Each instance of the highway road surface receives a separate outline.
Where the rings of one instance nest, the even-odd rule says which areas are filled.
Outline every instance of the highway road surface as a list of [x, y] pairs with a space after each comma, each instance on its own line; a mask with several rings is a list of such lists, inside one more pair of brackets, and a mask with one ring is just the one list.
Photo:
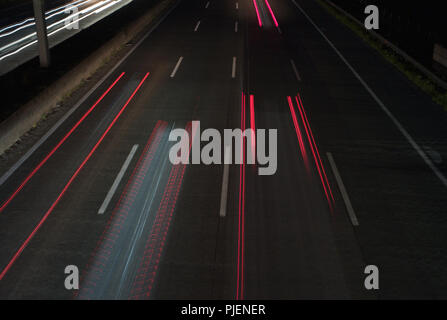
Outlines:
[[[76, 0], [72, 1], [68, 1], [67, 4], [46, 11], [45, 15], [48, 38], [50, 48], [64, 41], [133, 1], [133, 0]], [[0, 27], [0, 75], [5, 74], [21, 64], [37, 56], [38, 55], [37, 38], [34, 15], [25, 19]]]
[[[41, 298], [76, 299], [354, 299], [447, 298], [447, 183], [446, 176], [447, 136], [445, 112], [360, 39], [312, 0], [194, 0], [178, 2], [160, 24], [117, 66], [57, 129], [11, 167], [2, 166], [0, 193], [0, 297], [7, 299]], [[183, 128], [192, 133], [194, 120], [199, 120], [202, 129], [249, 128], [277, 129], [277, 173], [260, 177], [256, 166], [247, 163], [227, 165], [171, 164], [168, 155], [173, 143], [168, 140], [170, 130]], [[80, 268], [80, 290], [66, 290], [64, 269], [70, 265]], [[376, 265], [380, 273], [379, 290], [367, 290], [364, 285], [366, 265]]]

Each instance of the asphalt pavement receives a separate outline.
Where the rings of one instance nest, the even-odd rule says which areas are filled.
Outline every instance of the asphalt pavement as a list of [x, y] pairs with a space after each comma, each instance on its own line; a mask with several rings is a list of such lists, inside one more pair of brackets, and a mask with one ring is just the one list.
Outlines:
[[[312, 0], [216, 1], [180, 1], [166, 17], [54, 133], [14, 171], [0, 179], [0, 298], [10, 299], [350, 299], [446, 298], [447, 238], [445, 164], [447, 136], [445, 112], [372, 49]], [[198, 119], [202, 129], [251, 128], [277, 130], [277, 172], [269, 176], [258, 176], [259, 164], [230, 164], [226, 181], [224, 165], [172, 164], [168, 157], [172, 144], [167, 138], [172, 129], [185, 128], [195, 140], [193, 124]], [[68, 291], [64, 286], [67, 265], [77, 265], [81, 275], [80, 290]], [[376, 265], [380, 272], [380, 289], [365, 290], [365, 266]], [[229, 184], [222, 196], [223, 181]], [[226, 201], [222, 217], [222, 199]]]

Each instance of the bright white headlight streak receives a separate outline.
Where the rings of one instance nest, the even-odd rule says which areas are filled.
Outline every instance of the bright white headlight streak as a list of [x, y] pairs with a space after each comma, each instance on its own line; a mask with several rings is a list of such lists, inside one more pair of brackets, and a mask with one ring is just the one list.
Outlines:
[[[18, 53], [36, 43], [37, 43], [37, 40], [34, 40], [21, 47], [14, 51], [0, 57], [0, 61], [1, 61], [13, 55]], [[84, 19], [94, 14], [96, 12], [92, 12], [78, 19], [73, 21], [65, 26], [59, 28], [47, 34], [50, 36], [64, 29], [66, 29], [66, 27], [71, 25]], [[78, 14], [82, 12], [84, 13], [90, 11], [103, 4], [107, 2], [110, 2], [110, 0], [106, 1], [104, 1], [97, 4], [93, 9], [91, 8], [86, 9], [79, 12]], [[34, 33], [23, 38], [22, 40], [25, 39], [30, 37], [36, 34], [35, 31]], [[64, 19], [68, 19], [75, 15], [72, 15]], [[20, 41], [22, 41], [20, 40], [14, 42], [14, 44]], [[4, 47], [0, 48], [0, 51], [4, 49]], [[11, 44], [6, 46], [5, 47], [9, 47]], [[58, 22], [52, 25], [58, 24]]]
[[[94, 5], [69, 16], [52, 24], [48, 26], [47, 27], [47, 32], [53, 27], [61, 23], [66, 21], [70, 21], [71, 18], [75, 18], [81, 14], [89, 12], [106, 3], [112, 1], [110, 0], [105, 0], [107, 1], [102, 1]], [[36, 35], [36, 31], [22, 38], [12, 42], [0, 48], [0, 52], [12, 46]], [[89, 15], [84, 16], [84, 17], [74, 21], [60, 29], [56, 30], [57, 31], [62, 29], [78, 21]], [[53, 33], [49, 33], [48, 35], [52, 34]], [[37, 42], [36, 40], [34, 43]]]
[[[75, 6], [77, 7], [85, 4], [86, 3], [93, 1], [94, 0], [79, 0], [64, 6], [53, 9], [45, 13], [46, 17], [46, 21], [47, 20], [57, 15], [65, 13], [66, 12], [64, 12], [66, 8]], [[0, 29], [0, 33], [2, 33], [5, 31], [15, 27], [19, 27], [7, 33], [1, 34], [0, 35], [0, 37], [4, 37], [12, 34], [27, 27], [31, 26], [35, 24], [35, 22], [24, 25], [22, 25], [28, 22], [34, 21], [34, 18], [28, 18], [23, 21]]]
[[[84, 13], [92, 11], [106, 4], [111, 2], [113, 0], [103, 0], [105, 1], [101, 1], [96, 4], [93, 5], [81, 11]], [[76, 16], [76, 14], [74, 14], [68, 17]], [[79, 15], [80, 11], [78, 14]], [[67, 17], [66, 19], [68, 19]]]
[[94, 13], [97, 14], [103, 11], [120, 2], [122, 0], [115, 0], [117, 1], [113, 1], [113, 2], [106, 5], [97, 10], [96, 9]]

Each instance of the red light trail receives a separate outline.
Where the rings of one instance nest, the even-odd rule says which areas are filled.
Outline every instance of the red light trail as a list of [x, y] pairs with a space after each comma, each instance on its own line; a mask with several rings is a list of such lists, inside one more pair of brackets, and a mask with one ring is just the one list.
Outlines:
[[125, 73], [123, 72], [90, 108], [81, 118], [69, 131], [58, 143], [51, 151], [32, 171], [19, 186], [2, 205], [0, 208], [0, 214], [9, 204], [17, 195], [29, 181], [38, 171], [51, 157], [60, 147], [76, 129], [95, 108], [103, 99], [116, 84], [124, 75]]
[[127, 107], [135, 95], [139, 90], [149, 75], [149, 73], [146, 73], [145, 77], [141, 80], [139, 84], [132, 94], [121, 109], [109, 125], [103, 134], [92, 149], [72, 176], [64, 187], [59, 195], [44, 215], [43, 217], [37, 225], [19, 248], [10, 261], [0, 274], [0, 280], [4, 279], [3, 278], [29, 243], [34, 236], [38, 231], [47, 219], [64, 195], [70, 186], [88, 161], [97, 149], [108, 133], [117, 121], [121, 115]]
[[268, 0], [265, 0], [265, 2], [271, 15], [273, 20], [276, 27], [280, 26], [279, 25], [275, 16], [272, 9], [271, 8], [270, 4], [269, 4]]
[[253, 0], [253, 2], [255, 9], [257, 17], [259, 27], [262, 27], [262, 23], [259, 12], [258, 7], [256, 1], [257, 0]]

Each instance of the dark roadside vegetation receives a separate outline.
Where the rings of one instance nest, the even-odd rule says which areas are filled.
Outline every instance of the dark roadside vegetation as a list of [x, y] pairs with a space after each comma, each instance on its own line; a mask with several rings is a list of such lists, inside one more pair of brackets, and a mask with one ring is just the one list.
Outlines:
[[2, 101], [0, 111], [0, 123], [6, 119], [19, 108], [65, 74], [121, 31], [121, 27], [127, 26], [157, 4], [161, 0], [134, 0], [133, 2], [86, 29], [74, 36], [51, 49], [51, 67], [47, 69], [41, 69], [39, 66], [39, 61], [37, 57], [20, 66], [12, 71], [0, 77], [0, 88], [2, 96]]
[[383, 0], [332, 0], [333, 3], [342, 8], [361, 21], [365, 19], [364, 9], [368, 5], [375, 5], [379, 8], [380, 16], [380, 28], [377, 32], [422, 64], [433, 71], [433, 53], [434, 45], [437, 43], [447, 48], [447, 30], [445, 1], [439, 1], [433, 0], [423, 1]]
[[[447, 29], [445, 25], [444, 11], [440, 2], [436, 3], [424, 4], [409, 2], [402, 2], [398, 0], [386, 2], [379, 0], [375, 0], [370, 3], [378, 6], [380, 13], [380, 29], [376, 31], [386, 39], [399, 47], [421, 64], [445, 81], [447, 81], [447, 68], [433, 60], [434, 48], [435, 44], [442, 47], [447, 47]], [[319, 0], [321, 4], [341, 22], [351, 29], [368, 44], [375, 49], [387, 60], [403, 73], [411, 81], [447, 111], [447, 90], [421, 72], [420, 69], [385, 44], [378, 40], [361, 26], [357, 24], [348, 17], [331, 6]], [[334, 0], [335, 4], [342, 8], [360, 21], [365, 18], [364, 9], [370, 2], [359, 0], [352, 0], [348, 1]]]

